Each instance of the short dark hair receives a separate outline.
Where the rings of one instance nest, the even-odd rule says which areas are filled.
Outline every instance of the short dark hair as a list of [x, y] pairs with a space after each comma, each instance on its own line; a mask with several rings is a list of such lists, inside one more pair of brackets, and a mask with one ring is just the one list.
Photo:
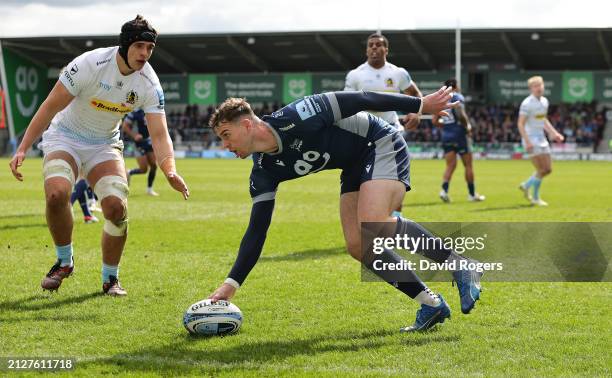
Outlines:
[[250, 105], [245, 98], [235, 98], [227, 98], [214, 112], [209, 121], [209, 127], [214, 129], [224, 122], [232, 122], [244, 115], [254, 117], [254, 113]]
[[380, 32], [377, 32], [370, 34], [367, 39], [367, 41], [368, 41], [373, 38], [376, 38], [383, 39], [385, 47], [389, 48], [389, 43], [387, 38], [381, 33]]
[[456, 79], [455, 78], [451, 78], [451, 79], [446, 80], [444, 84], [447, 87], [451, 87], [454, 89], [458, 90], [458, 84]]

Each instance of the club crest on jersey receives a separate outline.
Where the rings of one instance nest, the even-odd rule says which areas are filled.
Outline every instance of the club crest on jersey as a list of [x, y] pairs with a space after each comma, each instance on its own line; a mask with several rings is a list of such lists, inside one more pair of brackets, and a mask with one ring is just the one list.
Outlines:
[[298, 151], [301, 151], [301, 146], [302, 148], [303, 141], [299, 139], [295, 139], [290, 146], [291, 149], [294, 149]]
[[134, 105], [138, 100], [138, 94], [133, 90], [131, 90], [127, 93], [126, 98], [126, 103]]
[[386, 86], [387, 87], [392, 88], [394, 84], [393, 79], [391, 78], [387, 78], [385, 82]]
[[122, 103], [120, 104], [114, 103], [94, 98], [90, 100], [90, 104], [95, 110], [108, 112], [124, 114], [132, 112], [134, 108]]

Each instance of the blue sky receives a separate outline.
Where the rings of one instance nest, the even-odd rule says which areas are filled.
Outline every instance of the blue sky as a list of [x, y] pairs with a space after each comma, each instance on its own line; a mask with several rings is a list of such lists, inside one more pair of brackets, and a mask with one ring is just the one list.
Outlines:
[[422, 29], [454, 28], [458, 22], [465, 28], [537, 28], [612, 27], [612, 4], [605, 1], [583, 0], [579, 2], [563, 0], [518, 0], [502, 2], [493, 0], [454, 1], [444, 0], [303, 0], [297, 1], [268, 0], [232, 1], [212, 0], [158, 1], [93, 0], [85, 1], [47, 0], [1, 0], [0, 5], [0, 37], [76, 35], [98, 35], [117, 34], [122, 23], [140, 13], [150, 20], [160, 33], [188, 33], [333, 30]]

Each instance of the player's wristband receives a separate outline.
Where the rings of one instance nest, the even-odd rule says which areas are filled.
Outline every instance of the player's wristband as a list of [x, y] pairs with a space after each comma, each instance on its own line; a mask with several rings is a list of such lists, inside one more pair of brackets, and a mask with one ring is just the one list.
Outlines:
[[227, 284], [228, 284], [236, 289], [238, 289], [240, 288], [240, 284], [235, 280], [229, 277], [225, 279], [224, 283]]
[[417, 114], [419, 117], [422, 116], [423, 103], [423, 99], [421, 96], [420, 101], [420, 103], [418, 112]]

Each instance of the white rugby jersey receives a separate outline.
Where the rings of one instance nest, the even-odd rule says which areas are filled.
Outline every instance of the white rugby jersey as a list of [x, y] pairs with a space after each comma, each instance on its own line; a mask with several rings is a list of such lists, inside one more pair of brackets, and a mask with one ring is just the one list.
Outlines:
[[[362, 90], [380, 92], [401, 93], [412, 84], [412, 80], [409, 74], [406, 70], [388, 62], [378, 70], [366, 62], [361, 65], [347, 74], [344, 90], [350, 90], [357, 91]], [[399, 125], [399, 119], [395, 111], [383, 112], [376, 112], [372, 111], [371, 113], [380, 117], [392, 125]]]
[[522, 115], [526, 117], [525, 129], [528, 136], [539, 136], [544, 134], [544, 127], [547, 116], [549, 103], [547, 99], [542, 95], [539, 99], [533, 95], [530, 95], [522, 101], [519, 111], [519, 115]]
[[164, 95], [158, 78], [148, 61], [141, 70], [125, 76], [119, 71], [116, 55], [119, 47], [109, 47], [96, 49], [80, 55], [67, 65], [60, 75], [59, 80], [75, 98], [68, 106], [53, 118], [50, 128], [55, 129], [64, 135], [80, 142], [88, 144], [111, 144], [119, 141], [119, 132], [118, 121], [124, 115], [138, 108], [142, 109], [147, 113], [164, 113]]

